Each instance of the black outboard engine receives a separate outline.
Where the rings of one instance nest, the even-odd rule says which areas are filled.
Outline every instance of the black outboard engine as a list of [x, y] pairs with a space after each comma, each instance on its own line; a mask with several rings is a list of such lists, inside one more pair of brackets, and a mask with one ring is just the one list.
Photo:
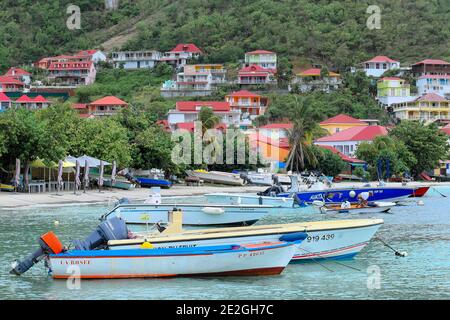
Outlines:
[[275, 196], [280, 193], [284, 193], [285, 191], [281, 185], [276, 185], [269, 187], [269, 188], [262, 192], [257, 193], [257, 195], [262, 196]]
[[240, 178], [244, 180], [245, 182], [250, 183], [251, 183], [250, 179], [249, 179], [247, 174], [245, 173], [240, 173]]
[[57, 254], [67, 250], [61, 243], [54, 233], [50, 231], [40, 237], [38, 241], [40, 246], [37, 250], [22, 261], [17, 260], [13, 262], [10, 272], [12, 274], [20, 275], [24, 273], [30, 269], [34, 265], [40, 261], [44, 258], [49, 254]]
[[95, 231], [90, 234], [86, 239], [82, 240], [75, 240], [72, 242], [76, 250], [89, 250], [100, 249], [104, 245], [110, 240], [117, 240], [128, 239], [128, 229], [126, 225], [125, 221], [118, 217], [113, 217], [108, 219], [100, 224]]

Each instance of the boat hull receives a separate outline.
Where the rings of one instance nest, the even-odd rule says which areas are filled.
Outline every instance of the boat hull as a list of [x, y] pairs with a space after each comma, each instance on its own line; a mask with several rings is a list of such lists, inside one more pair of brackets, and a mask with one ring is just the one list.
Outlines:
[[214, 193], [213, 193], [211, 194], [206, 194], [204, 195], [209, 203], [220, 203], [234, 205], [240, 204], [253, 205], [269, 205], [277, 207], [290, 208], [294, 207], [294, 199], [285, 197], [275, 197], [261, 196], [241, 194]]
[[[221, 229], [224, 231], [205, 230], [203, 234], [188, 232], [166, 237], [144, 235], [155, 247], [167, 248], [172, 247], [191, 247], [213, 245], [220, 245], [232, 243], [240, 244], [247, 243], [257, 243], [267, 241], [275, 241], [283, 235], [298, 232], [306, 232], [308, 236], [297, 248], [292, 259], [293, 262], [308, 261], [313, 261], [317, 259], [336, 259], [351, 258], [364, 248], [383, 223], [382, 219], [359, 219], [355, 220], [343, 220], [303, 223], [297, 223], [281, 225], [259, 226]], [[142, 239], [122, 241], [110, 241], [109, 246], [110, 250], [137, 248], [142, 244]], [[255, 230], [259, 230], [256, 235]]]
[[339, 205], [328, 205], [321, 207], [320, 206], [320, 211], [327, 214], [332, 213], [357, 213], [361, 214], [366, 213], [379, 213], [388, 212], [392, 207], [396, 206], [396, 203], [390, 203], [392, 202], [388, 203], [375, 203], [375, 206], [361, 207], [363, 208], [356, 207], [355, 205], [350, 208], [339, 208]]
[[233, 185], [238, 186], [243, 186], [244, 184], [244, 180], [239, 177], [238, 175], [234, 174], [218, 172], [200, 172], [188, 170], [186, 172], [188, 176], [195, 177], [197, 177], [205, 182], [207, 182], [217, 184]]
[[430, 188], [430, 186], [425, 186], [423, 187], [419, 187], [415, 189], [413, 193], [410, 197], [423, 197], [427, 192]]
[[155, 179], [140, 177], [136, 177], [136, 180], [139, 182], [140, 186], [145, 188], [145, 187], [149, 188], [157, 186], [158, 187], [165, 188], [169, 188], [172, 186], [172, 182], [162, 179]]
[[73, 276], [73, 268], [67, 268], [76, 265], [81, 279], [145, 278], [160, 277], [191, 276], [242, 276], [273, 275], [281, 273], [294, 254], [297, 243], [278, 242], [269, 244], [245, 247], [236, 249], [212, 250], [175, 249], [146, 249], [114, 250], [76, 251], [55, 255], [49, 257], [52, 276], [57, 279], [65, 279]]
[[[348, 200], [351, 203], [358, 203], [358, 195], [363, 192], [368, 192], [369, 196], [368, 201], [370, 202], [374, 201], [397, 200], [402, 200], [412, 195], [415, 189], [416, 188], [394, 187], [363, 187], [359, 188], [340, 188], [321, 190], [301, 191], [296, 193], [299, 200], [309, 204], [315, 201], [321, 201], [325, 200], [326, 203], [341, 203]], [[287, 193], [283, 193], [276, 196], [285, 197], [290, 195]], [[351, 198], [350, 192], [355, 191], [355, 196]]]
[[250, 225], [256, 222], [263, 217], [268, 215], [273, 206], [245, 205], [236, 206], [230, 205], [223, 205], [175, 204], [134, 204], [136, 205], [121, 204], [114, 209], [109, 216], [117, 215], [126, 221], [127, 224], [134, 224], [139, 225], [154, 224], [159, 222], [168, 223], [168, 212], [175, 208], [180, 209], [183, 213], [183, 225], [190, 226], [231, 226]]

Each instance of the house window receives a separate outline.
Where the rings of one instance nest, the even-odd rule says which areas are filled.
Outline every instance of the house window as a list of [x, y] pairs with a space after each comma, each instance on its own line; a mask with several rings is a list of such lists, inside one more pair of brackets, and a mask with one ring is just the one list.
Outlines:
[[380, 64], [378, 63], [376, 63], [376, 69], [380, 69]]
[[383, 69], [387, 69], [387, 64], [385, 62], [383, 65]]

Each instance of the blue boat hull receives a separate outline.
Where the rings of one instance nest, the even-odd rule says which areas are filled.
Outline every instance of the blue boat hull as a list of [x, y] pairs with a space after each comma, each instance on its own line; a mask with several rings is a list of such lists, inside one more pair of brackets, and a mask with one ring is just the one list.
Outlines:
[[[341, 203], [348, 200], [351, 203], [358, 203], [358, 194], [365, 192], [369, 193], [368, 201], [400, 200], [408, 197], [413, 194], [415, 188], [397, 187], [362, 187], [360, 188], [339, 188], [322, 190], [302, 191], [296, 193], [299, 200], [304, 203], [312, 203], [315, 201], [324, 201], [328, 203]], [[277, 196], [285, 197], [289, 195], [288, 193], [282, 193]], [[350, 194], [351, 190], [355, 192], [355, 196], [351, 198]]]
[[164, 188], [169, 188], [172, 186], [172, 182], [162, 179], [154, 179], [148, 178], [138, 177], [135, 179], [137, 179], [141, 186], [142, 187], [153, 187], [158, 186]]

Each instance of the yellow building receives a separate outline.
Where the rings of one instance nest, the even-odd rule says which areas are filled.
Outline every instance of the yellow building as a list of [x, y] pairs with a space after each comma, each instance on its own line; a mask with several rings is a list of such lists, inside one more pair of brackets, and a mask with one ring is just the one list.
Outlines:
[[439, 95], [434, 93], [427, 93], [412, 101], [402, 103], [392, 104], [394, 114], [398, 119], [405, 120], [418, 120], [428, 122], [432, 122], [436, 120], [450, 120], [450, 101]]
[[330, 134], [334, 134], [341, 131], [358, 126], [367, 126], [368, 124], [369, 123], [363, 121], [344, 114], [340, 114], [336, 116], [323, 121], [319, 124], [321, 128], [326, 129], [329, 133]]

